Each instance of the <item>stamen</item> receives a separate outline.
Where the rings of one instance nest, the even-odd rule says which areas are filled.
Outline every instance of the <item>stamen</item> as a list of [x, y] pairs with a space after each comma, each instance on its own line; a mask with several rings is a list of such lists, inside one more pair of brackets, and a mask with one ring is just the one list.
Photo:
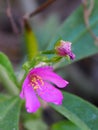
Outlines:
[[33, 75], [29, 75], [31, 76], [29, 77], [30, 81], [31, 84], [34, 89], [35, 90], [39, 88], [41, 88], [39, 87], [44, 85], [44, 82], [40, 76], [33, 74], [35, 75], [31, 74]]

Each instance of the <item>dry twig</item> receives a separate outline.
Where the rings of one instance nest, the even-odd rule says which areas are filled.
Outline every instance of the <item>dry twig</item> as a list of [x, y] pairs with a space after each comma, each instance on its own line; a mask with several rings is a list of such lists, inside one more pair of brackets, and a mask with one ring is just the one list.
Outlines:
[[16, 24], [12, 14], [10, 2], [11, 1], [7, 0], [7, 7], [6, 12], [9, 19], [11, 23], [14, 33], [18, 34], [19, 32], [19, 31]]
[[32, 17], [40, 13], [54, 2], [57, 0], [48, 0], [44, 3], [34, 11], [30, 13], [26, 13], [23, 17], [23, 27], [27, 27], [27, 24], [29, 28], [29, 25], [28, 20]]
[[[29, 19], [34, 16], [41, 12], [54, 2], [57, 0], [47, 0], [46, 2], [39, 7], [34, 11], [28, 14], [27, 12], [25, 15], [24, 15], [22, 20], [24, 21], [22, 23], [24, 24], [21, 24], [23, 29], [24, 25], [25, 27], [25, 23], [27, 25]], [[11, 9], [10, 1], [8, 0], [7, 1], [7, 7], [6, 12], [9, 19], [11, 23], [13, 30], [17, 35], [19, 31], [13, 17]]]
[[55, 1], [57, 0], [48, 0], [44, 3], [34, 11], [28, 14], [25, 14], [24, 17], [26, 19], [28, 19], [32, 17], [41, 12], [49, 6]]
[[94, 0], [90, 0], [89, 8], [87, 5], [88, 5], [88, 0], [82, 0], [82, 2], [84, 9], [84, 18], [85, 24], [92, 37], [94, 38], [95, 42], [95, 44], [98, 44], [98, 38], [93, 32], [90, 27], [89, 20], [89, 18], [92, 12], [94, 5]]

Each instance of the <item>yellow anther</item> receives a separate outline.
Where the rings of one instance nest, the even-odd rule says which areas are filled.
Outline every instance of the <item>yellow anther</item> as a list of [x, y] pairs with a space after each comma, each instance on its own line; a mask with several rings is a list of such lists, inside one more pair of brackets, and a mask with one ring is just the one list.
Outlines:
[[34, 89], [35, 90], [39, 88], [41, 88], [39, 87], [44, 85], [44, 82], [40, 76], [33, 74], [35, 75], [31, 75], [30, 78], [31, 84]]
[[34, 85], [34, 90], [38, 89], [40, 87], [36, 85], [35, 87]]

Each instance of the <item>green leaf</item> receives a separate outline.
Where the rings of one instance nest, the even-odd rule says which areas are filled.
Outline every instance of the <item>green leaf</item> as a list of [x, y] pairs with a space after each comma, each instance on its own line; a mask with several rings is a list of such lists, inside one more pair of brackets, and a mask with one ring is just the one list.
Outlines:
[[96, 107], [82, 99], [78, 97], [68, 93], [64, 92], [63, 95], [64, 93], [64, 97], [63, 104], [61, 106], [57, 106], [52, 104], [51, 106], [60, 113], [64, 116], [66, 117], [76, 125], [80, 128], [82, 129], [80, 130], [97, 130], [98, 128], [98, 109]]
[[12, 81], [17, 85], [18, 85], [16, 77], [11, 63], [8, 58], [4, 53], [0, 52], [0, 66], [3, 66], [6, 70], [7, 73]]
[[[65, 21], [55, 34], [55, 35], [51, 41], [49, 46], [48, 47], [49, 51], [50, 50], [54, 48], [54, 45], [59, 38], [62, 38], [62, 40], [69, 41], [73, 43], [72, 45], [72, 49], [76, 56], [76, 59], [74, 61], [80, 60], [81, 59], [92, 55], [98, 53], [98, 47], [93, 43], [95, 42], [91, 35], [90, 34], [85, 26], [83, 16], [83, 7], [81, 6], [66, 20]], [[97, 4], [98, 6], [98, 0], [95, 0], [94, 8], [90, 18], [90, 24], [91, 28], [95, 34], [96, 35], [98, 36], [98, 9]], [[64, 66], [65, 64], [69, 64], [69, 62], [67, 62], [64, 60], [60, 66]]]
[[35, 57], [38, 51], [38, 45], [36, 37], [34, 33], [31, 29], [28, 23], [26, 23], [25, 28], [25, 32], [24, 32], [26, 43], [27, 52], [29, 60], [30, 60], [34, 57]]
[[32, 130], [33, 127], [33, 130], [47, 130], [47, 126], [41, 119], [37, 119], [35, 120], [27, 120], [29, 121], [25, 122], [25, 126], [28, 130]]
[[19, 99], [20, 98], [15, 97], [14, 98], [8, 99], [3, 102], [0, 102], [0, 107], [1, 105], [0, 110], [0, 130], [19, 130], [18, 126], [19, 128], [19, 115], [20, 111], [21, 103]]
[[19, 91], [15, 83], [14, 83], [9, 75], [9, 74], [6, 68], [4, 68], [1, 64], [0, 67], [0, 81], [6, 88], [10, 93], [11, 94], [18, 95], [19, 93]]
[[53, 14], [50, 16], [45, 20], [44, 21], [43, 23], [39, 25], [39, 23], [36, 27], [35, 25], [34, 28], [36, 30], [34, 30], [37, 36], [37, 37], [39, 44], [39, 49], [43, 51], [44, 50], [46, 49], [52, 37], [55, 33], [55, 32], [58, 28], [59, 24], [60, 21], [58, 16], [54, 14]]
[[51, 130], [81, 130], [81, 129], [74, 125], [72, 122], [68, 121], [60, 121], [60, 122], [53, 124]]
[[7, 95], [1, 94], [0, 95], [0, 103], [4, 101], [8, 98]]

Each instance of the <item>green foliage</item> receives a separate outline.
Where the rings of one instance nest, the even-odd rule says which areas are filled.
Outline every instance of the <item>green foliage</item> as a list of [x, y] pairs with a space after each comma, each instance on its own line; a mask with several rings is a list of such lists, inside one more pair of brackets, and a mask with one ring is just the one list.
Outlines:
[[80, 128], [82, 129], [80, 130], [97, 130], [98, 128], [98, 109], [96, 107], [80, 98], [71, 94], [65, 92], [63, 93], [64, 97], [63, 104], [60, 106], [51, 105], [52, 107], [64, 116], [66, 117], [76, 125]]
[[30, 61], [35, 55], [36, 57], [36, 55], [38, 51], [38, 45], [37, 40], [34, 33], [31, 29], [29, 25], [26, 27], [25, 28], [25, 32], [24, 36], [25, 35], [26, 44], [27, 50], [27, 54]]
[[[4, 68], [6, 71], [6, 72], [11, 80], [17, 85], [18, 85], [16, 77], [11, 63], [8, 58], [4, 53], [0, 52], [0, 66]], [[1, 69], [0, 69], [1, 72], [3, 70]]]
[[[48, 50], [54, 50], [54, 46], [56, 42], [60, 39], [67, 41], [67, 40], [73, 43], [72, 45], [72, 49], [76, 56], [76, 59], [73, 61], [77, 61], [81, 59], [92, 55], [97, 53], [98, 52], [98, 48], [94, 43], [94, 39], [93, 39], [85, 26], [83, 16], [83, 8], [79, 7], [63, 24], [56, 33], [54, 30], [58, 28], [56, 28], [58, 24], [56, 22], [56, 25], [53, 29], [50, 21], [50, 26], [47, 21], [46, 28], [44, 24], [42, 28], [43, 30], [43, 32], [42, 32], [38, 30], [41, 34], [42, 33], [43, 37], [39, 36], [39, 42], [41, 39], [40, 46], [40, 50], [42, 50], [42, 48], [46, 48], [47, 44], [50, 40], [53, 34], [55, 33], [55, 35], [51, 41], [48, 47]], [[98, 109], [94, 106], [80, 98], [71, 94], [64, 92], [64, 98], [62, 106], [58, 106], [51, 104], [52, 107], [65, 117], [66, 117], [71, 121], [75, 124], [73, 124], [69, 121], [67, 122], [61, 122], [52, 126], [52, 130], [83, 130], [97, 130], [98, 128]], [[9, 98], [9, 97], [4, 95], [0, 95], [0, 130], [18, 130], [19, 124], [19, 119], [21, 104], [21, 100], [16, 97]], [[45, 61], [55, 63], [62, 59], [59, 57], [54, 56], [52, 59], [50, 55], [50, 60], [47, 60], [47, 57], [42, 57], [41, 53], [37, 53], [38, 49], [37, 45], [38, 45], [35, 35], [32, 31], [28, 24], [25, 28], [25, 34], [26, 44], [28, 52], [28, 57], [30, 61], [25, 63], [23, 67], [26, 71], [26, 72], [30, 69], [36, 65], [41, 61]], [[17, 80], [14, 71], [10, 62], [8, 58], [1, 52], [0, 53], [0, 82], [2, 82], [7, 88], [11, 94], [19, 94], [17, 86], [18, 86]], [[34, 130], [38, 130], [40, 129], [44, 130], [46, 129], [46, 125], [44, 124], [40, 118], [41, 116], [39, 118], [34, 120], [32, 119], [25, 120], [25, 125], [24, 125], [28, 130], [32, 130], [32, 127]], [[97, 9], [98, 1], [96, 0], [95, 1], [95, 6], [93, 10], [92, 14], [90, 18], [90, 25], [95, 34], [98, 35], [98, 13]], [[65, 65], [70, 63], [64, 59], [60, 65], [59, 63], [59, 67], [61, 67]], [[45, 50], [43, 54], [49, 53], [53, 56], [53, 53]], [[24, 76], [23, 81], [27, 74], [27, 72]], [[39, 54], [38, 57], [36, 54]]]
[[4, 101], [8, 98], [6, 95], [2, 94], [0, 94], [0, 103]]
[[68, 121], [61, 121], [56, 123], [52, 126], [51, 130], [81, 130], [81, 129], [74, 125], [72, 122]]
[[15, 95], [13, 94], [17, 95], [19, 92], [19, 91], [16, 85], [13, 81], [9, 75], [10, 73], [7, 72], [6, 68], [4, 68], [1, 64], [0, 67], [0, 82], [4, 85], [11, 95]]
[[47, 125], [41, 120], [43, 119], [36, 119], [34, 120], [28, 120], [25, 124], [25, 128], [29, 129], [27, 130], [33, 130], [31, 129], [36, 130], [47, 130]]
[[39, 44], [39, 50], [43, 50], [46, 49], [51, 40], [51, 39], [55, 33], [58, 29], [59, 23], [60, 21], [58, 17], [56, 16], [58, 15], [52, 14], [51, 16], [47, 17], [47, 19], [42, 23], [44, 24], [39, 24], [39, 26], [34, 26], [36, 35], [39, 43], [38, 46]]
[[[48, 47], [49, 50], [54, 48], [54, 45], [59, 38], [61, 38], [66, 41], [69, 41], [73, 43], [72, 45], [72, 49], [76, 56], [76, 59], [73, 61], [77, 61], [79, 60], [87, 57], [97, 53], [98, 51], [98, 47], [93, 43], [95, 42], [91, 35], [90, 34], [85, 26], [83, 16], [83, 8], [81, 5], [67, 20], [66, 19], [62, 25], [55, 34], [55, 35], [51, 41]], [[95, 4], [92, 14], [90, 18], [90, 24], [91, 28], [94, 32], [97, 36], [98, 34], [98, 23], [97, 25], [98, 21], [98, 12], [97, 8], [98, 2], [97, 0], [95, 0]], [[64, 64], [69, 64], [69, 62], [67, 62], [64, 60], [60, 65], [59, 63], [60, 67], [66, 65]]]
[[[83, 9], [81, 5], [67, 20], [66, 20], [56, 33], [52, 40], [51, 41], [48, 47], [49, 51], [51, 49], [53, 49], [54, 45], [59, 38], [61, 38], [66, 41], [70, 41], [74, 44], [72, 44], [72, 49], [76, 56], [76, 59], [73, 61], [77, 61], [79, 60], [87, 57], [97, 53], [98, 51], [98, 47], [93, 43], [95, 42], [85, 26], [83, 16]], [[97, 130], [98, 128], [98, 109], [89, 103], [71, 94], [65, 93], [64, 94], [64, 98], [62, 106], [58, 106], [52, 105], [53, 108], [66, 117], [76, 125], [83, 130]], [[92, 14], [90, 17], [90, 24], [91, 28], [96, 35], [98, 35], [98, 14], [97, 16], [98, 11], [97, 9], [98, 1], [96, 0], [95, 1], [95, 6], [93, 10]], [[58, 64], [59, 67], [61, 67], [67, 64], [72, 63], [70, 62], [66, 62], [65, 59], [64, 59], [61, 64]]]
[[14, 97], [10, 99], [6, 99], [2, 102], [0, 102], [0, 106], [3, 106], [1, 107], [0, 108], [0, 130], [19, 130], [19, 119], [20, 109], [21, 103], [19, 99], [20, 98]]
[[0, 53], [0, 81], [7, 89], [10, 93], [15, 94], [15, 95], [19, 93], [18, 89], [17, 86], [18, 88], [18, 83], [16, 77], [12, 66], [9, 60], [6, 55], [1, 52]]

